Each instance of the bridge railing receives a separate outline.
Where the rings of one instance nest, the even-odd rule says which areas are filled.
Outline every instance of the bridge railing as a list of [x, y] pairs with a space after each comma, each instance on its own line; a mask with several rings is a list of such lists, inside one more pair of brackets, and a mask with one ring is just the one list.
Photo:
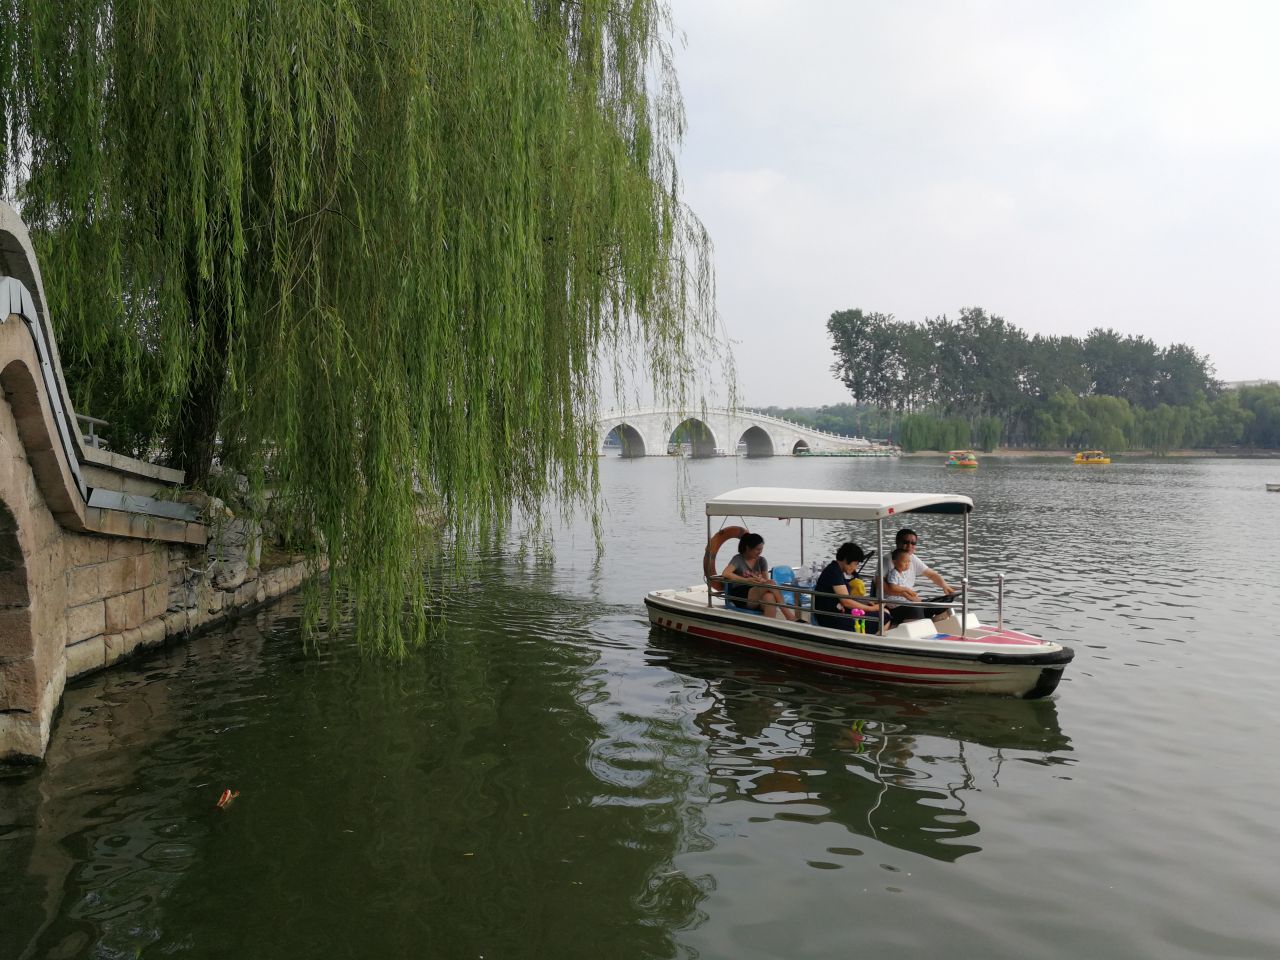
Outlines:
[[891, 448], [895, 445], [888, 438], [871, 438], [841, 434], [814, 426], [746, 407], [732, 411], [727, 408], [707, 408], [700, 410], [675, 410], [668, 408], [647, 407], [625, 412], [611, 411], [600, 417], [602, 422], [664, 416], [684, 419], [701, 419], [705, 417], [718, 416], [734, 419], [754, 419], [783, 425], [793, 429], [838, 440]]

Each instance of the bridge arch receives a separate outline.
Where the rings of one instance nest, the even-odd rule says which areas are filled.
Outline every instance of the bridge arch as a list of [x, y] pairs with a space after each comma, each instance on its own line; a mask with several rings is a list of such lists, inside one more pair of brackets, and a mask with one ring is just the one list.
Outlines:
[[764, 429], [758, 425], [753, 425], [742, 433], [738, 441], [739, 445], [746, 444], [746, 456], [750, 458], [761, 457], [769, 457], [774, 455], [776, 451], [776, 445], [772, 436]]
[[39, 709], [40, 689], [34, 634], [32, 629], [30, 596], [24, 551], [20, 542], [18, 524], [5, 499], [0, 496], [0, 728], [4, 725], [5, 715], [34, 716]]
[[602, 447], [606, 444], [611, 436], [616, 436], [620, 442], [620, 457], [625, 458], [645, 457], [648, 453], [643, 435], [635, 427], [628, 423], [622, 422], [611, 426], [604, 438]]
[[[618, 441], [608, 436], [625, 423], [643, 442], [645, 456], [659, 456], [678, 453], [701, 457], [743, 454], [754, 457], [771, 455], [778, 456], [807, 452], [817, 455], [834, 453], [873, 456], [893, 456], [897, 451], [890, 442], [840, 435], [757, 411], [703, 406], [695, 409], [653, 407], [611, 411], [598, 418], [602, 453], [618, 453]], [[633, 435], [630, 450], [639, 448]]]
[[668, 446], [675, 445], [673, 452], [681, 452], [684, 444], [688, 444], [689, 455], [694, 458], [706, 458], [725, 453], [719, 446], [715, 433], [707, 422], [697, 417], [687, 417], [670, 432]]

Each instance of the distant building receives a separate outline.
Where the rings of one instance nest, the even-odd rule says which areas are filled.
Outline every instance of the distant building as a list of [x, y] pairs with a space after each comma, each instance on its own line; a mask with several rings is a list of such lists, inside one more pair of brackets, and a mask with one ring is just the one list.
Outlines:
[[1237, 381], [1223, 383], [1223, 388], [1227, 390], [1236, 390], [1249, 387], [1255, 387], [1271, 385], [1280, 385], [1280, 381], [1268, 379], [1259, 379], [1255, 380]]

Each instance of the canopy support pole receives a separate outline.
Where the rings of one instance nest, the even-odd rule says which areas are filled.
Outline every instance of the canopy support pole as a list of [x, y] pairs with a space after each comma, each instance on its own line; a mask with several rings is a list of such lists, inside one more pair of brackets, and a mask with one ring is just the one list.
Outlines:
[[967, 510], [963, 515], [964, 520], [963, 527], [964, 531], [962, 573], [962, 637], [966, 636], [967, 627], [968, 594], [967, 589], [969, 581], [968, 574], [969, 546], [969, 514]]
[[883, 518], [877, 518], [877, 548], [875, 560], [878, 575], [875, 581], [878, 585], [876, 590], [881, 634], [885, 633], [884, 575], [883, 554]]
[[[712, 577], [706, 577], [707, 595], [707, 606], [709, 609], [712, 605]], [[709, 514], [706, 519], [707, 523], [707, 543], [709, 548], [711, 537], [711, 518]]]

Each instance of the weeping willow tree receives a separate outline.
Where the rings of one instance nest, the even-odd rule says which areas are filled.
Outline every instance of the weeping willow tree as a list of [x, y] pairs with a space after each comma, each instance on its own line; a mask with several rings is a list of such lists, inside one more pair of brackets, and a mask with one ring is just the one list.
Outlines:
[[80, 409], [119, 423], [121, 442], [139, 452], [162, 452], [198, 486], [214, 471], [237, 471], [266, 486], [322, 534], [335, 594], [353, 599], [358, 635], [371, 646], [396, 649], [421, 636], [423, 602], [424, 490], [451, 533], [469, 543], [520, 510], [594, 502], [597, 395], [633, 356], [662, 399], [680, 403], [712, 341], [713, 297], [706, 232], [682, 203], [673, 152], [684, 128], [664, 6], [654, 0], [0, 0], [0, 171], [37, 243], [68, 380]]

